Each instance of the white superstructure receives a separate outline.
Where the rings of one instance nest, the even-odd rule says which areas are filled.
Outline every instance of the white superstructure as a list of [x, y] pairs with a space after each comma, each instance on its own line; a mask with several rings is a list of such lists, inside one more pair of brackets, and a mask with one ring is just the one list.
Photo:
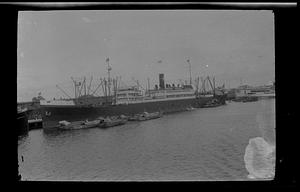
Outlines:
[[133, 87], [125, 89], [119, 89], [117, 95], [117, 104], [141, 103], [146, 102], [153, 102], [169, 100], [187, 99], [191, 99], [196, 97], [194, 88], [191, 86], [187, 86], [185, 87], [174, 87], [163, 89], [158, 89], [150, 90], [146, 91], [145, 95], [143, 95], [142, 91], [137, 89], [136, 87]]

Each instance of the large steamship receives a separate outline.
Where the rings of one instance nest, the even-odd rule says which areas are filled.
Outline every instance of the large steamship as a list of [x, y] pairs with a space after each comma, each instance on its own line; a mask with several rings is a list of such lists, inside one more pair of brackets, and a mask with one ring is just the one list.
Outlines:
[[[56, 127], [61, 120], [71, 121], [88, 120], [94, 119], [100, 116], [104, 117], [124, 115], [128, 116], [144, 112], [155, 112], [159, 111], [163, 113], [169, 113], [183, 111], [187, 110], [189, 108], [200, 108], [213, 99], [225, 104], [225, 95], [219, 92], [219, 94], [214, 91], [213, 93], [204, 95], [199, 92], [199, 89], [191, 84], [184, 84], [178, 85], [165, 84], [164, 79], [164, 74], [159, 74], [159, 86], [155, 85], [153, 89], [148, 88], [145, 92], [138, 85], [134, 86], [119, 88], [117, 84], [117, 79], [110, 79], [110, 77], [106, 80], [104, 79], [101, 83], [104, 92], [104, 96], [94, 96], [89, 94], [85, 94], [82, 96], [76, 96], [76, 91], [81, 84], [77, 84], [74, 80], [75, 88], [75, 98], [56, 100], [40, 100], [40, 109], [42, 116], [44, 128], [49, 128]], [[111, 85], [113, 85], [111, 90]]]

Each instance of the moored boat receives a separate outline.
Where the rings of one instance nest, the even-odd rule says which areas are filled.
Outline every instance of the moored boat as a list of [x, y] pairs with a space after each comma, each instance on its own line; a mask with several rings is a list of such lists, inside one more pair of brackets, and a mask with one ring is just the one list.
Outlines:
[[204, 106], [203, 104], [203, 108], [208, 108], [217, 107], [223, 105], [224, 105], [224, 104], [215, 99], [214, 99], [209, 102], [207, 102]]
[[249, 95], [248, 97], [246, 96], [242, 97], [238, 97], [234, 99], [233, 100], [233, 101], [238, 102], [251, 102], [258, 101], [258, 97], [252, 96], [250, 97]]
[[186, 108], [187, 111], [191, 111], [195, 110], [195, 108], [190, 106], [191, 107]]
[[248, 97], [243, 100], [241, 101], [244, 102], [253, 102], [258, 101], [258, 97]]
[[126, 119], [120, 118], [115, 119], [107, 118], [105, 119], [98, 120], [100, 121], [97, 125], [97, 127], [102, 128], [114, 127], [115, 126], [124, 125], [127, 121]]
[[74, 122], [60, 121], [59, 124], [58, 128], [67, 130], [82, 129], [92, 128], [97, 126], [99, 124], [100, 120], [96, 120], [92, 121], [78, 121]]
[[207, 104], [202, 107], [204, 108], [208, 108], [217, 107], [222, 105], [224, 104], [219, 103], [215, 103], [213, 104]]

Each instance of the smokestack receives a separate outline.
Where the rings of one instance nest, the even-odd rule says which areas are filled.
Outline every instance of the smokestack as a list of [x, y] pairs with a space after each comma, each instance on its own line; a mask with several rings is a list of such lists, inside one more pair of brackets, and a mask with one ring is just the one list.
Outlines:
[[159, 88], [161, 89], [165, 89], [164, 76], [164, 74], [159, 74]]

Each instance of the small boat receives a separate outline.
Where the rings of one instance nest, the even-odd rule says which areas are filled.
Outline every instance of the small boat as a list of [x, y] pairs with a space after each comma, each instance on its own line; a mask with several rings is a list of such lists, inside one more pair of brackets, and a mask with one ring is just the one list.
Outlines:
[[100, 120], [89, 121], [85, 120], [87, 121], [80, 121], [70, 122], [64, 121], [60, 121], [59, 124], [58, 128], [67, 130], [82, 129], [92, 128], [97, 126], [99, 124]]
[[224, 104], [219, 103], [215, 103], [213, 104], [207, 104], [202, 107], [204, 108], [208, 108], [217, 107], [222, 105]]
[[243, 100], [241, 101], [244, 102], [253, 102], [258, 101], [258, 97], [248, 97]]
[[185, 109], [188, 111], [192, 111], [196, 109], [193, 107], [189, 107]]
[[128, 121], [137, 121], [139, 117], [140, 114], [135, 114], [134, 116], [128, 117]]
[[128, 117], [128, 121], [137, 121], [139, 117], [140, 114], [135, 114], [135, 115]]
[[102, 128], [106, 128], [116, 126], [125, 124], [127, 121], [127, 119], [119, 118], [108, 118], [104, 119], [101, 119], [99, 123], [98, 122], [97, 127]]
[[134, 116], [129, 118], [128, 120], [131, 121], [144, 121], [152, 119], [154, 119], [162, 117], [162, 113], [160, 112], [156, 112], [152, 113], [144, 112], [145, 113], [134, 115]]

